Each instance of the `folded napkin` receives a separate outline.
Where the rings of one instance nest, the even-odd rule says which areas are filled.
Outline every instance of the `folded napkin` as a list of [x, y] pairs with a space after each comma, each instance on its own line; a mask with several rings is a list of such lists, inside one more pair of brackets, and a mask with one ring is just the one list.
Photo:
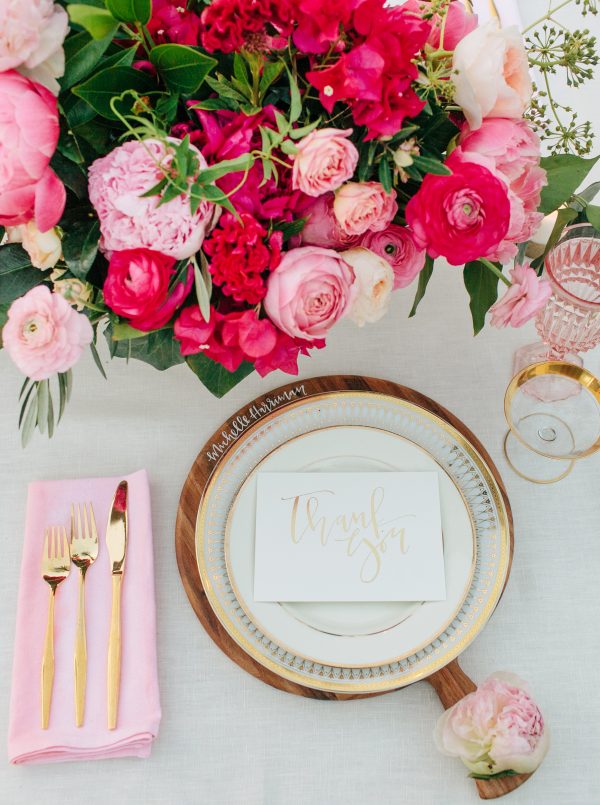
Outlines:
[[[149, 487], [146, 472], [141, 471], [125, 477], [35, 482], [29, 486], [18, 604], [8, 742], [9, 760], [14, 764], [131, 756], [147, 757], [157, 733], [161, 715], [157, 675], [153, 556]], [[92, 502], [98, 529], [99, 553], [86, 578], [87, 658], [87, 683], [85, 721], [82, 727], [75, 727], [74, 694], [74, 651], [78, 596], [79, 569], [72, 565], [69, 577], [57, 589], [55, 614], [55, 675], [49, 729], [43, 730], [40, 725], [40, 689], [41, 667], [50, 591], [40, 572], [44, 530], [49, 525], [68, 525], [71, 502], [76, 503]], [[111, 575], [105, 533], [113, 497], [119, 480], [128, 480], [128, 539], [122, 594], [122, 655], [120, 696], [117, 729], [107, 729], [107, 655], [111, 608]]]

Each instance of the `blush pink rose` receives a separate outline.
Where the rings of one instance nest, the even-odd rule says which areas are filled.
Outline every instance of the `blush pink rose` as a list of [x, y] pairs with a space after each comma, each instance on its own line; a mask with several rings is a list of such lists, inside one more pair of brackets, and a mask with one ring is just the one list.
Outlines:
[[298, 152], [293, 157], [292, 185], [294, 189], [300, 190], [309, 196], [316, 197], [337, 189], [346, 181], [352, 177], [357, 164], [359, 155], [355, 146], [348, 138], [352, 133], [352, 129], [341, 130], [330, 128], [326, 128], [312, 131], [297, 143]]
[[189, 265], [185, 277], [169, 292], [170, 283], [175, 271], [175, 259], [147, 249], [133, 249], [113, 253], [110, 260], [106, 279], [103, 287], [104, 299], [109, 308], [119, 315], [125, 317], [134, 328], [144, 331], [149, 331], [164, 326], [189, 293], [193, 282], [193, 268]]
[[[113, 252], [138, 248], [151, 249], [179, 260], [187, 258], [198, 251], [206, 235], [216, 221], [216, 208], [212, 203], [202, 200], [196, 212], [192, 214], [188, 195], [183, 194], [160, 206], [158, 196], [141, 197], [164, 176], [157, 166], [157, 160], [167, 169], [172, 160], [172, 155], [165, 153], [165, 147], [160, 141], [150, 139], [143, 142], [129, 141], [117, 147], [106, 156], [96, 160], [89, 168], [89, 197], [100, 219], [101, 237], [100, 248], [109, 255]], [[201, 152], [192, 147], [202, 169], [208, 165]]]
[[459, 757], [471, 772], [482, 775], [491, 775], [506, 771], [521, 773], [532, 773], [539, 767], [549, 748], [549, 731], [538, 707], [531, 697], [526, 684], [512, 673], [496, 673], [443, 714], [438, 721], [434, 735], [437, 748], [448, 756]]
[[326, 248], [343, 248], [358, 244], [359, 236], [346, 234], [342, 229], [333, 212], [334, 193], [327, 193], [315, 199], [310, 199], [310, 204], [299, 207], [298, 212], [299, 217], [307, 219], [299, 237], [302, 244], [320, 246]]
[[276, 326], [291, 337], [309, 340], [324, 338], [333, 324], [349, 310], [356, 293], [354, 272], [338, 253], [332, 250], [313, 246], [307, 246], [289, 250], [283, 257], [278, 267], [269, 275], [264, 306], [266, 313]]
[[473, 132], [466, 123], [461, 132], [458, 146], [453, 153], [483, 165], [506, 183], [511, 207], [510, 223], [506, 236], [490, 259], [506, 262], [516, 255], [517, 244], [528, 241], [538, 229], [543, 218], [543, 213], [538, 212], [542, 189], [547, 183], [546, 173], [540, 165], [540, 140], [527, 121], [504, 118], [489, 118], [484, 120], [480, 128]]
[[549, 280], [539, 278], [534, 270], [530, 266], [525, 264], [521, 265], [517, 264], [510, 273], [512, 283], [502, 298], [495, 303], [490, 309], [492, 326], [499, 328], [509, 325], [513, 327], [520, 327], [536, 315], [546, 304], [553, 292]]
[[462, 109], [472, 130], [479, 129], [484, 118], [491, 117], [521, 118], [531, 99], [532, 87], [527, 54], [521, 34], [516, 26], [500, 28], [494, 20], [476, 28], [459, 42], [454, 52], [453, 60], [455, 92], [455, 101]]
[[59, 135], [59, 125], [56, 99], [46, 88], [11, 70], [0, 74], [0, 188], [0, 225], [13, 226], [26, 223], [35, 218], [38, 229], [44, 233], [58, 222], [64, 209], [66, 198], [65, 187], [49, 166], [50, 160], [55, 151]]
[[[450, 2], [444, 28], [443, 48], [447, 50], [454, 50], [459, 42], [469, 33], [477, 27], [477, 15], [468, 13], [461, 2]], [[440, 46], [441, 24], [439, 15], [435, 13], [431, 20], [431, 29], [427, 42], [437, 50]], [[403, 10], [409, 11], [421, 18], [424, 12], [429, 10], [431, 3], [424, 0], [408, 0], [402, 6]]]
[[361, 235], [368, 231], [381, 231], [389, 225], [398, 210], [398, 206], [394, 192], [387, 193], [379, 182], [348, 182], [336, 192], [333, 208], [334, 214], [342, 230], [349, 235]]
[[394, 271], [394, 289], [406, 287], [411, 283], [424, 267], [426, 254], [425, 249], [419, 248], [416, 244], [410, 229], [392, 223], [385, 229], [379, 232], [368, 232], [362, 237], [360, 245], [376, 253], [388, 261]]
[[93, 333], [92, 327], [87, 317], [75, 311], [61, 295], [52, 293], [47, 286], [41, 284], [13, 302], [8, 311], [8, 319], [2, 331], [3, 344], [11, 358], [20, 370], [33, 380], [44, 380], [59, 372], [66, 372], [78, 361], [84, 348], [92, 341]]

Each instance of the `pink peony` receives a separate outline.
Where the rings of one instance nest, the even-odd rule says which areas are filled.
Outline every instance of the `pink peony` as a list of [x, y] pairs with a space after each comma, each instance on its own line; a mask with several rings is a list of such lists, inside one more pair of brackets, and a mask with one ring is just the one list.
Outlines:
[[84, 347], [91, 343], [93, 336], [92, 326], [86, 316], [75, 311], [61, 295], [51, 293], [47, 286], [41, 284], [13, 302], [8, 311], [8, 319], [2, 331], [3, 344], [11, 358], [20, 370], [33, 380], [44, 380], [59, 372], [67, 372], [79, 359]]
[[525, 120], [514, 120], [506, 118], [489, 118], [484, 120], [480, 128], [472, 132], [467, 124], [463, 127], [459, 140], [459, 146], [453, 153], [485, 166], [508, 185], [511, 209], [510, 224], [507, 234], [491, 258], [505, 262], [516, 255], [516, 244], [528, 241], [538, 229], [543, 217], [537, 210], [540, 203], [542, 188], [547, 184], [546, 173], [540, 166], [540, 140]]
[[546, 304], [553, 292], [549, 280], [539, 278], [534, 270], [527, 264], [516, 264], [510, 273], [512, 283], [502, 298], [495, 303], [490, 309], [492, 326], [500, 328], [508, 326], [520, 327], [536, 315]]
[[[217, 211], [212, 203], [203, 200], [195, 213], [191, 214], [189, 196], [181, 195], [159, 207], [159, 196], [142, 197], [143, 194], [163, 178], [163, 173], [156, 165], [157, 160], [167, 169], [172, 161], [172, 154], [166, 154], [163, 143], [150, 139], [143, 142], [129, 141], [117, 147], [106, 156], [96, 160], [89, 168], [89, 196], [100, 220], [102, 250], [109, 255], [113, 252], [139, 248], [147, 248], [178, 259], [185, 259], [198, 251], [206, 235], [215, 221]], [[200, 168], [206, 167], [206, 162], [199, 150], [193, 149], [198, 159]]]
[[347, 315], [360, 327], [378, 321], [387, 313], [394, 282], [394, 274], [391, 266], [384, 258], [364, 247], [360, 246], [343, 252], [341, 256], [352, 267], [356, 280], [356, 295]]
[[0, 197], [0, 225], [11, 226], [26, 223], [34, 218], [40, 231], [45, 232], [58, 222], [64, 209], [66, 198], [64, 186], [49, 166], [50, 160], [55, 150], [59, 135], [58, 112], [56, 98], [45, 88], [14, 71], [10, 70], [0, 74], [0, 183], [2, 190]]
[[112, 252], [103, 291], [105, 301], [109, 308], [119, 315], [127, 318], [132, 327], [146, 332], [165, 325], [190, 292], [193, 281], [193, 268], [189, 265], [184, 278], [169, 292], [172, 278], [175, 273], [175, 259], [147, 249], [135, 249]]
[[410, 200], [406, 208], [406, 219], [413, 232], [418, 248], [426, 248], [431, 257], [445, 256], [451, 265], [461, 265], [469, 261], [492, 254], [506, 235], [510, 220], [510, 206], [506, 185], [486, 168], [478, 164], [462, 161], [459, 155], [452, 154], [445, 164], [454, 172], [448, 176], [427, 174], [418, 191]]
[[541, 763], [549, 748], [549, 732], [539, 708], [531, 698], [526, 684], [515, 675], [507, 673], [496, 673], [471, 693], [443, 713], [438, 722], [434, 734], [436, 745], [441, 752], [452, 757], [459, 757], [471, 772], [481, 775], [491, 775], [506, 771], [521, 773], [533, 773]]
[[63, 76], [65, 64], [64, 52], [62, 46], [69, 27], [68, 15], [63, 8], [52, 0], [0, 0], [0, 73], [15, 68], [22, 74], [43, 85], [58, 96], [59, 85], [55, 78]]
[[379, 232], [368, 232], [362, 237], [360, 245], [378, 254], [389, 262], [394, 272], [394, 289], [402, 288], [408, 286], [422, 270], [425, 262], [425, 249], [417, 247], [410, 229], [391, 223], [386, 229]]
[[333, 206], [335, 216], [342, 230], [349, 235], [363, 235], [367, 230], [380, 231], [385, 229], [393, 219], [398, 209], [395, 192], [387, 193], [379, 182], [349, 182], [341, 187], [336, 194]]
[[354, 273], [349, 266], [336, 251], [312, 246], [295, 248], [285, 253], [279, 265], [269, 276], [264, 304], [266, 313], [278, 328], [292, 337], [309, 340], [324, 338], [334, 323], [347, 312], [353, 301], [356, 293]]
[[453, 66], [456, 73], [453, 77], [455, 85], [455, 101], [462, 109], [472, 130], [479, 129], [484, 118], [491, 117], [521, 118], [531, 98], [532, 86], [527, 55], [521, 34], [516, 26], [500, 28], [494, 20], [475, 29], [461, 40], [454, 51]]
[[328, 248], [340, 248], [357, 245], [359, 240], [359, 236], [346, 234], [342, 229], [333, 212], [333, 205], [334, 197], [333, 193], [328, 193], [315, 199], [308, 199], [309, 204], [299, 206], [297, 212], [299, 217], [307, 219], [299, 237], [302, 245], [313, 245]]
[[[445, 50], [454, 50], [459, 42], [469, 33], [478, 26], [477, 15], [468, 13], [461, 2], [454, 1], [449, 4], [444, 31], [443, 46]], [[441, 23], [439, 15], [434, 13], [431, 21], [432, 27], [427, 41], [435, 49], [440, 48]], [[422, 17], [423, 12], [429, 10], [431, 3], [424, 0], [408, 0], [400, 8]]]
[[318, 197], [329, 191], [337, 190], [343, 183], [352, 177], [358, 161], [358, 152], [354, 144], [347, 139], [352, 133], [352, 129], [341, 130], [330, 128], [313, 130], [297, 143], [298, 152], [293, 156], [293, 170], [292, 181], [294, 189], [299, 189], [309, 196]]

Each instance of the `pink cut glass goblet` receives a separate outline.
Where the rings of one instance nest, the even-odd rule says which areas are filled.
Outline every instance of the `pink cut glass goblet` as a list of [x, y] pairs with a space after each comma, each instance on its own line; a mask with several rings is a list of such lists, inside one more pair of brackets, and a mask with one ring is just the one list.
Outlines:
[[[515, 355], [515, 370], [518, 371], [526, 366], [550, 359], [563, 360], [582, 367], [583, 361], [577, 353], [590, 350], [600, 343], [600, 237], [594, 228], [585, 223], [567, 227], [558, 243], [549, 251], [545, 261], [546, 274], [552, 286], [553, 293], [546, 305], [536, 316], [536, 328], [543, 341], [520, 348]], [[572, 387], [564, 385], [560, 378], [547, 378], [544, 383], [533, 386], [529, 392], [543, 399], [560, 399], [573, 393]]]

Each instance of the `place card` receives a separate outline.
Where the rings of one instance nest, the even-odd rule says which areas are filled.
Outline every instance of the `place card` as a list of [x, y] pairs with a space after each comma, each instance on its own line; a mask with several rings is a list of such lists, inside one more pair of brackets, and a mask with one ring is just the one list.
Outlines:
[[257, 475], [254, 599], [263, 602], [433, 601], [446, 599], [438, 477], [436, 472], [312, 473], [265, 473]]

